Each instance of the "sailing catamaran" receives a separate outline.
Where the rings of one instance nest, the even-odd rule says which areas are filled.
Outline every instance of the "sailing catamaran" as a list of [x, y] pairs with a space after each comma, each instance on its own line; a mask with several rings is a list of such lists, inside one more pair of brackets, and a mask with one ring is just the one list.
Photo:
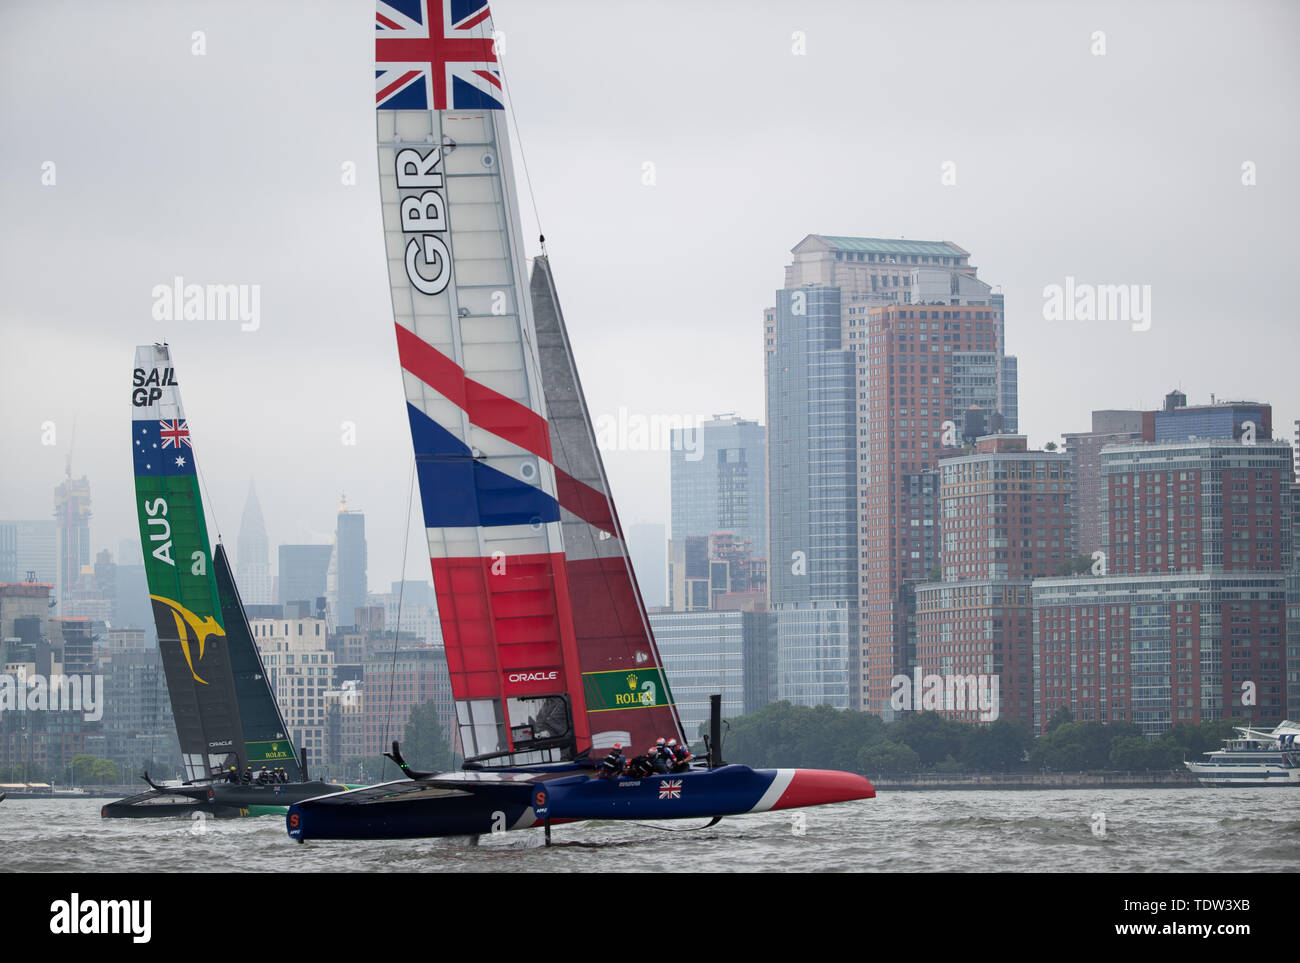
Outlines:
[[416, 773], [397, 760], [412, 778], [298, 803], [288, 811], [288, 831], [293, 838], [390, 838], [480, 834], [571, 820], [711, 817], [869, 798], [875, 791], [866, 779], [849, 773], [718, 766], [643, 778], [597, 779], [593, 757], [621, 744], [637, 753], [663, 736], [686, 740], [640, 596], [579, 381], [547, 258], [537, 257], [527, 285], [515, 188], [503, 114], [503, 84], [488, 6], [483, 0], [379, 0], [376, 19], [376, 92], [380, 189], [397, 339], [424, 519], [465, 764], [463, 772]]
[[[132, 384], [132, 434], [137, 508], [153, 613], [186, 776], [184, 786], [168, 787], [150, 782], [151, 790], [106, 805], [100, 812], [104, 818], [179, 815], [201, 810], [221, 817], [283, 812], [292, 801], [341, 790], [340, 786], [306, 778], [253, 639], [223, 546], [211, 551], [196, 472], [193, 445], [169, 348], [163, 344], [137, 347]], [[243, 786], [229, 781], [229, 773], [242, 774], [247, 769], [283, 769], [288, 782]]]

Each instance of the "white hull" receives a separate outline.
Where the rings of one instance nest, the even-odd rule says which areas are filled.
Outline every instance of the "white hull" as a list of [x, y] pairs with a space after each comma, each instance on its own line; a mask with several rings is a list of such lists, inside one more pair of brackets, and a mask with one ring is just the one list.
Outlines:
[[1288, 768], [1281, 766], [1250, 764], [1208, 764], [1187, 762], [1186, 765], [1202, 784], [1210, 786], [1270, 786], [1283, 785], [1300, 786], [1300, 769]]

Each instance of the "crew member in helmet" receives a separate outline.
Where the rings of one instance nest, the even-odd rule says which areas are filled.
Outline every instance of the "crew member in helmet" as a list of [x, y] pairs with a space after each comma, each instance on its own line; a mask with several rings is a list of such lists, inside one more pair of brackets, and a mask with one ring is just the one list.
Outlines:
[[666, 773], [671, 771], [676, 762], [676, 759], [667, 742], [662, 736], [656, 741], [655, 752], [655, 756], [657, 761], [662, 764], [662, 772]]
[[693, 757], [689, 749], [683, 744], [679, 744], [677, 740], [674, 738], [667, 741], [667, 749], [674, 759], [669, 771], [676, 773], [688, 771], [690, 767], [690, 762]]
[[624, 773], [628, 764], [620, 743], [616, 743], [610, 752], [601, 763], [597, 774], [600, 778], [615, 779]]
[[628, 775], [633, 778], [643, 778], [656, 772], [657, 760], [655, 747], [651, 746], [644, 754], [635, 757], [628, 763]]

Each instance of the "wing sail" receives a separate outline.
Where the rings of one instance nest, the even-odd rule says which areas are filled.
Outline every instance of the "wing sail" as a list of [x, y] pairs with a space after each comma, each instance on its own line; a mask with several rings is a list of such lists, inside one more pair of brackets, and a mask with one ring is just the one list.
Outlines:
[[132, 445], [135, 475], [135, 499], [149, 592], [187, 780], [203, 778], [234, 764], [242, 768], [247, 763], [224, 624], [222, 618], [188, 424], [181, 403], [178, 379], [167, 345], [137, 347], [132, 382]]
[[379, 1], [376, 20], [376, 80], [378, 155], [383, 221], [398, 346], [430, 558], [461, 737], [467, 758], [508, 753], [514, 762], [561, 758], [590, 745], [544, 401], [537, 364], [509, 150], [499, 97], [500, 82], [488, 5], [470, 0]]

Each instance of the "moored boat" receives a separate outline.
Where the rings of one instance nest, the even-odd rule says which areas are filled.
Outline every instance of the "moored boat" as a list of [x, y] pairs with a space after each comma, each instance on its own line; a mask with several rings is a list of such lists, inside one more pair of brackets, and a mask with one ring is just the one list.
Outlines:
[[1270, 732], [1250, 727], [1235, 727], [1236, 736], [1224, 741], [1224, 748], [1206, 753], [1206, 761], [1188, 761], [1184, 764], [1202, 784], [1209, 786], [1300, 786], [1300, 747], [1295, 744], [1300, 732], [1300, 725], [1284, 720]]

